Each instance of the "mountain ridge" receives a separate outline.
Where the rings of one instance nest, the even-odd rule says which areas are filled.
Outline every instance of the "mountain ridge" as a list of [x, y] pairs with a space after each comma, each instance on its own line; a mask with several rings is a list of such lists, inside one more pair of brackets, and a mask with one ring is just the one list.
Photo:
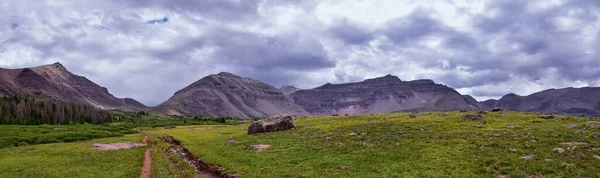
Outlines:
[[129, 98], [117, 98], [108, 92], [108, 89], [97, 84], [84, 77], [71, 73], [62, 63], [57, 62], [52, 64], [16, 69], [8, 69], [0, 68], [0, 88], [4, 89], [3, 94], [8, 94], [30, 96], [37, 96], [60, 100], [78, 102], [90, 104], [98, 108], [109, 110], [114, 109], [129, 111], [140, 111], [148, 107], [133, 99]]

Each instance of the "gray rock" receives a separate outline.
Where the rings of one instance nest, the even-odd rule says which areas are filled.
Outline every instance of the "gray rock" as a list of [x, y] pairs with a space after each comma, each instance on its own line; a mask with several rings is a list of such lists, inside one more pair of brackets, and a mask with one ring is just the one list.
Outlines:
[[[249, 135], [253, 134], [269, 132], [274, 132], [287, 130], [291, 129], [296, 128], [295, 121], [293, 117], [289, 115], [278, 115], [276, 116], [272, 116], [264, 120], [261, 120], [253, 122], [248, 128], [248, 133]], [[267, 122], [266, 126], [265, 122]]]
[[482, 115], [469, 115], [471, 114], [467, 115], [464, 118], [464, 120], [469, 121], [475, 121], [479, 122], [483, 124], [487, 123], [486, 122]]
[[567, 128], [572, 129], [576, 128], [578, 126], [574, 124], [572, 125], [568, 125]]
[[562, 148], [554, 148], [553, 151], [555, 151], [559, 153], [563, 153], [566, 151]]
[[227, 144], [230, 145], [235, 145], [241, 143], [238, 141], [234, 140], [230, 140], [230, 142], [229, 140]]
[[551, 114], [546, 113], [544, 114], [540, 114], [539, 117], [543, 119], [551, 119], [555, 118], [555, 116]]
[[254, 121], [248, 128], [247, 132], [249, 135], [253, 134], [262, 133], [266, 132], [265, 127], [265, 125], [263, 121], [261, 120], [257, 121]]
[[521, 156], [520, 159], [530, 160], [534, 158], [535, 155], [523, 155], [525, 156]]

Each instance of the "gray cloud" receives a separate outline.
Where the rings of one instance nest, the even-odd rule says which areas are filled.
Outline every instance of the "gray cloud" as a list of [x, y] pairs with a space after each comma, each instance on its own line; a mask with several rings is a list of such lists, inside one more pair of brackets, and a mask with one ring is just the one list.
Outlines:
[[[225, 71], [261, 80], [276, 86], [291, 84], [303, 87], [315, 87], [328, 82], [353, 82], [390, 73], [398, 76], [404, 80], [429, 78], [479, 97], [496, 97], [509, 92], [524, 94], [545, 88], [599, 84], [600, 64], [597, 49], [600, 44], [600, 3], [593, 0], [571, 1], [556, 5], [542, 0], [530, 1], [485, 1], [483, 9], [458, 6], [440, 10], [434, 1], [426, 3], [411, 2], [407, 13], [382, 15], [369, 10], [360, 17], [352, 16], [363, 7], [342, 12], [331, 5], [350, 3], [345, 1], [331, 3], [327, 1], [201, 0], [102, 1], [101, 0], [57, 2], [48, 1], [0, 1], [0, 13], [9, 15], [0, 17], [0, 67], [25, 67], [60, 61], [75, 73], [83, 75], [104, 86], [119, 97], [132, 97], [150, 105], [160, 104], [178, 90], [206, 75]], [[454, 17], [448, 18], [448, 12], [456, 13]], [[397, 3], [386, 6], [398, 7]]]
[[374, 34], [367, 29], [358, 25], [353, 23], [346, 19], [338, 20], [337, 23], [333, 25], [329, 28], [330, 33], [335, 37], [340, 39], [347, 44], [351, 45], [354, 44], [358, 45], [367, 43], [374, 39]]

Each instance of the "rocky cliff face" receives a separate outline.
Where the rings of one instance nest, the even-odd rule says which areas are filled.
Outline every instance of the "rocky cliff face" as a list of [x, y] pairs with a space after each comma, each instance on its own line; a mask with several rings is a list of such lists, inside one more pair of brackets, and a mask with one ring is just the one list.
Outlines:
[[146, 108], [146, 106], [130, 98], [120, 99], [115, 97], [109, 93], [107, 89], [96, 84], [84, 77], [73, 74], [66, 69], [63, 65], [59, 63], [41, 66], [33, 68], [15, 69], [0, 69], [0, 93], [9, 94], [16, 94], [20, 95], [46, 97], [54, 99], [77, 102], [87, 103], [102, 109], [117, 109], [127, 111], [138, 111]]
[[296, 86], [285, 85], [287, 86], [283, 86], [279, 89], [285, 96], [289, 96], [292, 92], [293, 93], [297, 91], [301, 89], [294, 87]]
[[339, 114], [355, 114], [378, 113], [385, 113], [399, 111], [422, 111], [426, 110], [435, 111], [444, 111], [466, 109], [477, 109], [478, 105], [472, 105], [473, 102], [464, 97], [453, 89], [443, 85], [437, 84], [430, 80], [401, 81], [397, 76], [387, 75], [386, 76], [372, 79], [368, 79], [361, 82], [341, 84], [328, 84], [309, 90], [300, 90], [290, 94], [290, 98], [298, 105], [302, 107], [308, 112], [318, 115]]
[[529, 112], [547, 112], [563, 114], [575, 114], [596, 115], [600, 115], [600, 88], [596, 87], [586, 87], [584, 88], [574, 88], [552, 89], [539, 92], [526, 96], [521, 96], [514, 94], [508, 94], [497, 100], [488, 100], [481, 103], [487, 108], [501, 107], [507, 110]]
[[223, 72], [221, 73], [207, 76], [177, 92], [167, 101], [152, 109], [153, 112], [165, 113], [175, 115], [186, 115], [191, 116], [195, 115], [212, 116], [221, 116], [241, 118], [249, 118], [264, 117], [272, 115], [284, 114], [297, 115], [304, 115], [308, 114], [301, 108], [295, 105], [281, 92], [276, 88], [260, 81], [248, 78], [243, 78], [233, 74]]

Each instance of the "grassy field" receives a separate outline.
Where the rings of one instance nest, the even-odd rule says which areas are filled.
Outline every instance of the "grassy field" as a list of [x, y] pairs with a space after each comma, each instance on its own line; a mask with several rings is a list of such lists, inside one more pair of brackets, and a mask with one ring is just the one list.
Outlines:
[[0, 125], [0, 148], [32, 145], [39, 144], [62, 142], [71, 142], [101, 138], [123, 136], [123, 135], [137, 133], [133, 126], [129, 125], [115, 124], [98, 125], [80, 124], [76, 125], [42, 125], [32, 126], [10, 125]]
[[128, 134], [133, 134], [145, 130], [151, 130], [158, 127], [173, 127], [183, 125], [223, 125], [244, 123], [241, 121], [227, 120], [226, 118], [206, 117], [182, 117], [157, 114], [146, 114], [130, 113], [113, 111], [111, 114], [118, 119], [111, 123], [95, 125], [87, 124], [57, 125], [0, 125], [0, 148], [32, 145], [49, 143], [82, 141], [101, 138], [114, 137], [119, 137]]
[[[485, 123], [462, 120], [467, 113], [423, 113], [414, 119], [404, 113], [356, 116], [333, 116], [297, 118], [297, 129], [283, 132], [246, 135], [247, 124], [177, 126], [172, 129], [145, 127], [136, 129], [151, 136], [170, 135], [182, 141], [185, 146], [204, 161], [226, 168], [226, 172], [233, 172], [245, 177], [495, 177], [501, 175], [513, 177], [539, 176], [552, 177], [600, 177], [600, 151], [595, 151], [591, 148], [600, 148], [600, 139], [592, 137], [600, 131], [600, 121], [586, 118], [570, 117], [560, 117], [548, 120], [540, 119], [537, 115], [509, 112], [484, 114]], [[193, 169], [175, 154], [165, 155], [160, 148], [167, 148], [166, 144], [153, 137], [149, 140], [151, 145], [145, 148], [115, 151], [98, 151], [89, 149], [93, 143], [140, 142], [143, 136], [139, 133], [122, 137], [106, 138], [68, 143], [56, 143], [5, 148], [0, 149], [0, 177], [135, 177], [139, 176], [145, 149], [152, 148], [153, 162], [152, 177], [194, 177]], [[61, 126], [29, 126], [15, 130], [15, 126], [5, 126], [0, 132], [18, 135], [19, 131], [32, 127], [49, 127], [49, 133], [59, 133], [65, 129], [53, 129]], [[270, 148], [260, 151], [244, 149], [247, 145], [270, 144]], [[560, 148], [565, 151], [560, 153], [554, 148]]]
[[[600, 153], [588, 149], [600, 146], [599, 139], [593, 138], [594, 133], [600, 133], [600, 122], [584, 118], [564, 117], [548, 120], [540, 119], [534, 114], [526, 114], [510, 112], [485, 114], [486, 123], [462, 120], [466, 113], [424, 113], [416, 118], [411, 118], [406, 114], [387, 114], [375, 115], [297, 118], [297, 130], [246, 136], [247, 124], [228, 126], [187, 126], [169, 130], [163, 129], [151, 132], [157, 135], [170, 135], [182, 141], [184, 145], [203, 160], [226, 168], [228, 172], [234, 172], [246, 177], [449, 177], [495, 177], [501, 175], [507, 175], [511, 177], [539, 176], [556, 177], [571, 177], [575, 176], [596, 177], [600, 176], [600, 159], [595, 157]], [[269, 144], [271, 148], [261, 151], [243, 149], [246, 145]], [[563, 154], [552, 150], [556, 148], [564, 149]], [[232, 140], [238, 141], [238, 144], [227, 144]]]
[[138, 177], [142, 166], [142, 162], [144, 158], [144, 151], [146, 148], [112, 151], [99, 151], [90, 149], [93, 143], [133, 142], [141, 142], [142, 136], [138, 134], [122, 137], [98, 139], [89, 141], [66, 143], [58, 143], [26, 146], [0, 149], [0, 177], [6, 178], [19, 177]]

